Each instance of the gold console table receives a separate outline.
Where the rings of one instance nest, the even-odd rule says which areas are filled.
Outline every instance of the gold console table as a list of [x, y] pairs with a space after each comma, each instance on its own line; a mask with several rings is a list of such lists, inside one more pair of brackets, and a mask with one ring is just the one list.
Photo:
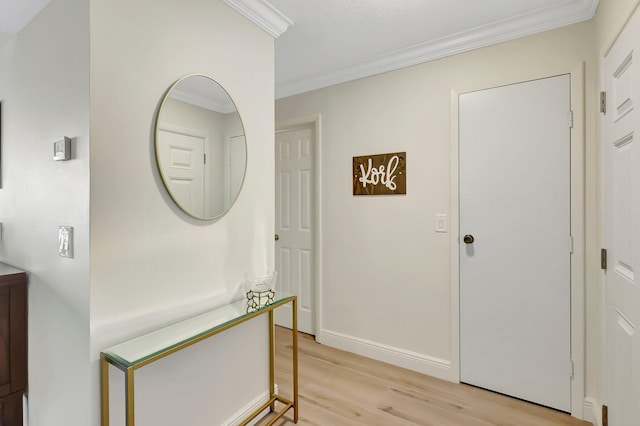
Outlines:
[[[249, 308], [246, 299], [226, 305], [138, 337], [106, 349], [101, 352], [102, 416], [102, 426], [109, 426], [109, 363], [125, 373], [125, 394], [126, 426], [135, 426], [134, 374], [135, 370], [256, 317], [268, 313], [269, 319], [269, 370], [270, 398], [243, 421], [242, 426], [247, 424], [268, 408], [274, 413], [276, 401], [285, 405], [267, 425], [272, 425], [290, 409], [293, 408], [294, 422], [298, 423], [298, 351], [297, 328], [297, 296], [276, 292], [272, 302], [256, 309]], [[275, 393], [275, 342], [274, 308], [275, 309], [288, 303], [292, 303], [293, 367], [293, 402]]]

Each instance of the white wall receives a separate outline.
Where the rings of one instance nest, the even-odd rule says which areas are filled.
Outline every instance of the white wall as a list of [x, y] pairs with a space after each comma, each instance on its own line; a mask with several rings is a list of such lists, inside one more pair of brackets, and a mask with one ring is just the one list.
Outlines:
[[[29, 300], [29, 387], [31, 424], [53, 426], [99, 424], [98, 354], [101, 348], [153, 327], [241, 296], [243, 274], [256, 275], [273, 267], [273, 162], [250, 162], [244, 189], [231, 213], [216, 222], [199, 222], [186, 217], [171, 202], [156, 171], [152, 137], [155, 115], [163, 93], [178, 77], [195, 72], [211, 75], [227, 87], [244, 117], [250, 158], [270, 159], [273, 155], [273, 39], [218, 1], [110, 1], [54, 0], [17, 36], [0, 38], [0, 99], [2, 103], [2, 188], [0, 192], [0, 220], [3, 224], [0, 261], [30, 271]], [[194, 404], [189, 414], [218, 424], [266, 389], [266, 321], [255, 321], [148, 369], [138, 383], [140, 402], [153, 407], [141, 410], [142, 419], [153, 422], [163, 415], [156, 407], [172, 407], [172, 415], [186, 404]], [[210, 380], [191, 389], [204, 392], [183, 400], [143, 390], [152, 388], [166, 370]], [[75, 259], [60, 258], [57, 253], [57, 226], [74, 226]], [[52, 141], [63, 134], [72, 138], [72, 161], [53, 162]], [[240, 364], [251, 362], [254, 368], [247, 376]], [[212, 364], [203, 375], [203, 353]]]
[[640, 2], [637, 0], [599, 0], [599, 4], [595, 19], [594, 18], [597, 39], [596, 39], [598, 54], [602, 56], [606, 53]]
[[[98, 424], [98, 355], [101, 348], [163, 323], [242, 296], [243, 274], [260, 274], [273, 267], [274, 194], [273, 189], [274, 39], [218, 0], [143, 0], [132, 2], [124, 0], [92, 0], [91, 5], [91, 233], [91, 351], [93, 424]], [[174, 205], [163, 187], [155, 165], [153, 139], [155, 114], [163, 95], [169, 86], [181, 77], [194, 73], [206, 74], [221, 84], [232, 97], [244, 121], [249, 157], [247, 177], [237, 202], [228, 214], [213, 223], [190, 219]], [[218, 424], [266, 389], [268, 374], [262, 363], [269, 347], [263, 338], [268, 326], [264, 320], [254, 325], [227, 332], [207, 345], [197, 347], [209, 354], [210, 370], [198, 361], [199, 351], [186, 351], [142, 370], [137, 394], [155, 401], [151, 410], [138, 409], [142, 424], [168, 424], [168, 412], [185, 412], [207, 424]], [[193, 384], [191, 398], [180, 399], [163, 387], [153, 387], [153, 381], [161, 379], [148, 371], [180, 370], [187, 376], [210, 377], [209, 382]], [[219, 349], [245, 346], [249, 349], [241, 353]], [[248, 363], [257, 363], [257, 371], [246, 370]], [[235, 372], [234, 379], [219, 379]]]
[[[3, 224], [3, 238], [0, 242], [0, 261], [19, 267], [29, 272], [29, 412], [32, 425], [88, 425], [90, 415], [89, 380], [89, 108], [89, 6], [86, 0], [52, 0], [48, 6], [25, 28], [15, 37], [4, 37], [0, 43], [0, 100], [2, 104], [2, 187], [0, 191], [0, 220]], [[75, 258], [59, 258], [57, 251], [57, 232], [60, 225], [74, 226]], [[53, 141], [64, 134], [72, 139], [72, 159], [64, 162], [53, 162]]]
[[[450, 213], [451, 157], [451, 91], [464, 92], [574, 71], [585, 62], [586, 112], [595, 109], [595, 53], [593, 47], [594, 33], [591, 21], [443, 59], [279, 100], [276, 104], [276, 123], [319, 113], [322, 117], [322, 193], [323, 243], [322, 287], [323, 309], [320, 336], [330, 335], [332, 342], [353, 340], [405, 358], [421, 359], [423, 371], [445, 377], [450, 376], [446, 370], [451, 359], [451, 262], [450, 235], [434, 233], [436, 213]], [[398, 151], [407, 151], [407, 196], [353, 197], [351, 190], [351, 160], [353, 156]], [[596, 159], [594, 125], [592, 118], [586, 122], [585, 170], [587, 177], [585, 201], [589, 211], [595, 210]], [[594, 218], [587, 215], [586, 250], [593, 259], [598, 251]], [[588, 279], [586, 293], [589, 300], [599, 298], [599, 280], [597, 275]], [[587, 375], [587, 390], [594, 393], [592, 374]], [[598, 347], [590, 344], [587, 358], [591, 357]], [[587, 317], [599, 314], [589, 311]]]

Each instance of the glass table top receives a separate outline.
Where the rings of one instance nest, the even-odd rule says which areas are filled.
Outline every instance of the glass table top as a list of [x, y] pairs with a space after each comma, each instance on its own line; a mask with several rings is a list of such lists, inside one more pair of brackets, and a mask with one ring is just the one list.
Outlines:
[[292, 300], [296, 296], [280, 292], [276, 292], [272, 302], [258, 308], [250, 308], [246, 298], [214, 309], [151, 332], [105, 349], [101, 352], [109, 358], [128, 368], [134, 366], [183, 344], [196, 340], [205, 335], [216, 331], [256, 313], [267, 310], [275, 305], [282, 305]]

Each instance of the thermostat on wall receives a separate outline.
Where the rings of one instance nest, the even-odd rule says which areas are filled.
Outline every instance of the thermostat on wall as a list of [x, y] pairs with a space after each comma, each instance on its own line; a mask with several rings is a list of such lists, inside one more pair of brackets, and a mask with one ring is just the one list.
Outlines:
[[65, 136], [65, 137], [59, 139], [54, 142], [54, 155], [53, 159], [57, 161], [62, 161], [71, 159], [71, 139]]

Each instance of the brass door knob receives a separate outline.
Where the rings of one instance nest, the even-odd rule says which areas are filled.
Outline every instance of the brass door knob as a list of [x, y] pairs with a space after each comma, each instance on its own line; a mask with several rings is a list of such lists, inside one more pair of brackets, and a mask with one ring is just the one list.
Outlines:
[[275, 241], [278, 241], [280, 237], [279, 238], [279, 234], [275, 234]]
[[468, 234], [463, 237], [464, 244], [471, 244], [473, 243], [475, 239], [474, 239], [473, 235]]

